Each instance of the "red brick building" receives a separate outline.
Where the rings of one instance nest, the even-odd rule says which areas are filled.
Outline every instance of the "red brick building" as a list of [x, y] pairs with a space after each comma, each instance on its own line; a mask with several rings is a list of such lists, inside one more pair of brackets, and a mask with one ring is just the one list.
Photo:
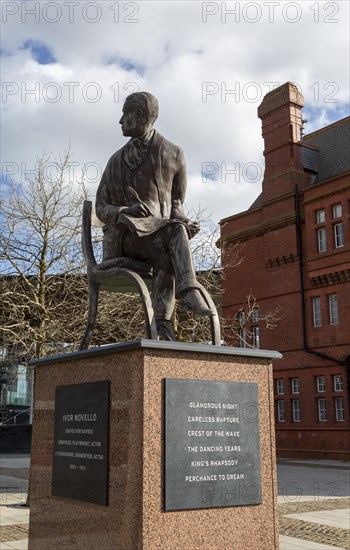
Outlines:
[[[302, 137], [302, 117], [303, 97], [292, 83], [286, 83], [266, 95], [258, 110], [264, 141], [265, 171], [261, 194], [247, 211], [221, 221], [221, 238], [223, 245], [224, 287], [222, 309], [224, 316], [231, 317], [241, 311], [241, 338], [237, 345], [254, 345], [283, 352], [283, 359], [274, 364], [277, 453], [281, 457], [350, 459], [349, 389], [350, 373], [350, 164], [349, 117]], [[261, 319], [266, 311], [274, 311], [279, 305], [281, 316], [274, 331], [264, 328]], [[243, 259], [239, 266], [228, 268], [232, 244], [241, 242]], [[242, 307], [250, 290], [257, 300], [258, 309], [247, 318]]]

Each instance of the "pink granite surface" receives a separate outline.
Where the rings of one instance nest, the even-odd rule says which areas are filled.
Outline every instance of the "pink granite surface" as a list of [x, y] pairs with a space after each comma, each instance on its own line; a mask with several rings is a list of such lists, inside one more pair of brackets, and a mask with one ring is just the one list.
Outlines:
[[[35, 397], [30, 487], [31, 499], [29, 550], [52, 550], [66, 548], [70, 550], [153, 550], [157, 549], [176, 550], [226, 549], [243, 550], [278, 550], [278, 529], [276, 515], [276, 484], [274, 436], [272, 367], [269, 359], [154, 349], [139, 349], [126, 352], [68, 360], [64, 362], [36, 366]], [[262, 505], [167, 512], [163, 512], [163, 396], [162, 381], [166, 377], [247, 382], [257, 382], [259, 387], [261, 464], [262, 472]], [[105, 506], [59, 498], [51, 496], [53, 424], [55, 386], [89, 382], [111, 380], [109, 483], [109, 504]]]

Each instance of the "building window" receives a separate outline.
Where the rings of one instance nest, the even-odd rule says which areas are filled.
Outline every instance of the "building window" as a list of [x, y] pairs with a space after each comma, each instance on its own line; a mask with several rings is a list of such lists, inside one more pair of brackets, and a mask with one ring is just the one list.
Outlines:
[[336, 398], [335, 401], [335, 407], [336, 417], [336, 421], [340, 422], [341, 421], [345, 421], [344, 410], [344, 399], [342, 398]]
[[252, 342], [254, 347], [256, 348], [260, 348], [260, 331], [259, 327], [256, 327], [256, 326], [252, 328]]
[[313, 325], [314, 327], [318, 327], [322, 325], [321, 310], [321, 301], [320, 297], [315, 297], [312, 299], [313, 311]]
[[336, 219], [342, 217], [342, 205], [340, 204], [333, 206], [333, 219]]
[[326, 391], [326, 386], [325, 377], [323, 376], [318, 376], [316, 380], [317, 384], [317, 392], [321, 393]]
[[245, 312], [241, 310], [238, 313], [238, 319], [241, 325], [245, 323]]
[[325, 210], [320, 210], [316, 212], [316, 223], [319, 224], [324, 223], [325, 221]]
[[284, 394], [284, 380], [282, 379], [277, 379], [276, 382], [276, 390], [278, 395], [280, 395]]
[[335, 247], [338, 248], [343, 247], [344, 245], [344, 228], [343, 223], [339, 223], [334, 225], [334, 231]]
[[291, 388], [292, 394], [299, 394], [299, 378], [293, 378], [291, 381]]
[[252, 322], [255, 323], [259, 322], [259, 308], [254, 308], [252, 314]]
[[318, 399], [318, 417], [319, 421], [323, 422], [327, 421], [327, 420], [326, 399]]
[[326, 227], [321, 229], [319, 229], [317, 233], [318, 237], [318, 250], [319, 252], [323, 252], [327, 250]]
[[246, 348], [246, 330], [243, 328], [241, 328], [239, 332], [239, 344], [241, 348]]
[[329, 315], [330, 323], [331, 325], [338, 324], [339, 320], [338, 311], [338, 305], [337, 296], [338, 295], [334, 294], [333, 295], [329, 295]]
[[278, 422], [285, 422], [285, 411], [284, 400], [278, 400], [277, 403], [277, 412]]
[[238, 313], [238, 320], [240, 325], [239, 334], [239, 344], [241, 348], [245, 348], [246, 346], [246, 331], [245, 326], [244, 328], [246, 318], [245, 313], [244, 311], [240, 310]]
[[333, 383], [334, 391], [339, 392], [339, 391], [343, 391], [342, 375], [335, 375], [333, 378]]
[[293, 417], [293, 421], [296, 422], [300, 422], [301, 420], [301, 411], [300, 400], [292, 400]]

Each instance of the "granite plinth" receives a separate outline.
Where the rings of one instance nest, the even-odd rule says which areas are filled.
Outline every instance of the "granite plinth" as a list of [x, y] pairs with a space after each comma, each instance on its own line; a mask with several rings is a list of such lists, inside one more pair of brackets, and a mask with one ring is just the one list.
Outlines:
[[[146, 550], [161, 549], [188, 550], [237, 548], [267, 550], [278, 550], [278, 542], [273, 397], [272, 359], [280, 357], [278, 353], [259, 350], [245, 350], [234, 348], [159, 342], [143, 340], [59, 356], [36, 361], [34, 417], [30, 485], [30, 509], [29, 550], [53, 550], [67, 547], [71, 550], [100, 549]], [[262, 503], [252, 506], [215, 508], [164, 512], [164, 499], [163, 382], [165, 378], [250, 382], [258, 383], [260, 437]], [[110, 411], [108, 501], [107, 506], [51, 496], [51, 491], [55, 388], [62, 385], [79, 384], [110, 379]]]

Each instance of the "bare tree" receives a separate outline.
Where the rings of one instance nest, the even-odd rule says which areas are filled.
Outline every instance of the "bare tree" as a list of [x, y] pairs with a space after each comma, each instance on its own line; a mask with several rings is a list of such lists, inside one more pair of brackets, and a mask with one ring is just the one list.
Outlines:
[[[283, 318], [286, 312], [279, 306], [272, 310], [263, 310], [259, 307], [259, 303], [251, 290], [250, 290], [240, 308], [236, 311], [234, 315], [226, 317], [222, 320], [223, 327], [227, 341], [234, 345], [251, 348], [259, 347], [260, 329], [264, 330], [273, 330]], [[258, 327], [259, 333], [255, 332]]]
[[19, 183], [9, 183], [5, 189], [6, 195], [0, 211], [2, 229], [0, 237], [0, 253], [2, 262], [1, 293], [2, 306], [1, 323], [2, 342], [7, 345], [19, 349], [21, 354], [29, 359], [34, 357], [38, 358], [50, 352], [57, 342], [71, 342], [77, 324], [81, 319], [85, 305], [86, 298], [81, 278], [83, 264], [80, 244], [81, 222], [80, 212], [86, 193], [83, 183], [75, 183], [66, 177], [71, 165], [70, 152], [68, 151], [58, 160], [52, 160], [51, 155], [45, 154], [37, 159], [35, 178]]

